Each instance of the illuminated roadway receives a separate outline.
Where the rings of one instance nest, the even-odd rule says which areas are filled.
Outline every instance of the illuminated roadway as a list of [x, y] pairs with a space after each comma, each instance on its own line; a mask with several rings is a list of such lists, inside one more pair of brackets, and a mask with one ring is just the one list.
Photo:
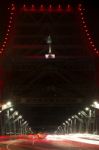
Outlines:
[[[48, 138], [42, 139], [32, 139], [34, 138], [20, 139], [15, 140], [1, 141], [0, 144], [0, 150], [90, 150], [90, 149], [92, 150], [99, 149], [99, 141], [98, 139], [94, 141], [90, 142], [92, 140], [87, 139], [84, 139], [84, 141], [85, 142], [80, 142], [81, 139], [77, 137], [74, 138], [75, 140], [73, 141], [73, 136], [72, 138], [68, 136], [64, 139], [59, 138], [55, 139], [55, 137], [53, 140]], [[96, 142], [97, 144], [94, 143]], [[83, 141], [83, 137], [82, 140]]]

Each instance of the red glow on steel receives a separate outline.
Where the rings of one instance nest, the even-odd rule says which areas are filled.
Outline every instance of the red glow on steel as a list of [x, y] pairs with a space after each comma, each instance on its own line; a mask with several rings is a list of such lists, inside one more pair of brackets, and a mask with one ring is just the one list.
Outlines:
[[9, 24], [13, 23], [11, 22], [13, 21], [9, 21]]
[[87, 33], [87, 36], [89, 36], [89, 33]]
[[70, 4], [68, 4], [66, 8], [66, 10], [68, 13], [72, 12], [72, 8]]
[[84, 27], [85, 28], [87, 28], [86, 24]]
[[10, 20], [12, 20], [12, 17], [10, 17]]
[[85, 32], [88, 32], [88, 30], [85, 30]]
[[24, 4], [22, 9], [24, 10], [22, 11], [27, 11], [27, 8], [25, 4]]
[[81, 11], [82, 9], [81, 10], [82, 4], [78, 4], [78, 11]]
[[34, 4], [32, 4], [31, 11], [36, 11], [36, 9]]
[[85, 21], [81, 22], [84, 24], [85, 24]]
[[91, 40], [90, 44], [94, 43], [92, 42]]
[[48, 11], [51, 12], [52, 10], [53, 9], [51, 3], [48, 8]]
[[60, 4], [59, 4], [57, 8], [58, 13], [59, 12], [62, 11], [62, 8]]
[[95, 45], [92, 45], [92, 47], [95, 47]]
[[43, 4], [41, 4], [40, 7], [40, 11], [43, 11], [41, 12], [45, 11], [45, 8]]

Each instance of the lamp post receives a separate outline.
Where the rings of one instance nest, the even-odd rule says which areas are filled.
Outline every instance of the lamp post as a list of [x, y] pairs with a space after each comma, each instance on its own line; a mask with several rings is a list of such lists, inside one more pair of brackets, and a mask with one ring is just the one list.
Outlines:
[[66, 125], [66, 133], [69, 134], [69, 122], [67, 121], [65, 121]]
[[66, 134], [66, 125], [67, 124], [63, 123], [63, 129], [64, 127], [63, 131], [64, 129], [64, 134]]
[[2, 126], [2, 130], [1, 128], [2, 132], [1, 130], [2, 134], [10, 134], [11, 133], [10, 129], [11, 130], [10, 126], [9, 117], [9, 110], [11, 109], [12, 105], [12, 104], [9, 100], [8, 102], [2, 105], [1, 110], [2, 116], [1, 114]]

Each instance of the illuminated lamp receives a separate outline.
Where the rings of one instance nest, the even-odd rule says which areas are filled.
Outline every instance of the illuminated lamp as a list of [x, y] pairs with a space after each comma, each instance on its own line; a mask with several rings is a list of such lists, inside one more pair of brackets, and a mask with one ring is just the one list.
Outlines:
[[78, 11], [81, 11], [82, 9], [81, 10], [82, 4], [78, 4]]
[[32, 4], [32, 6], [31, 11], [35, 11], [36, 9], [34, 4]]
[[9, 24], [13, 23], [11, 22], [13, 21], [9, 21]]
[[81, 8], [82, 6], [82, 4], [78, 4], [78, 7]]
[[96, 52], [98, 55], [99, 53], [98, 51], [97, 51]]
[[11, 5], [12, 6], [14, 6], [13, 2]]
[[88, 39], [91, 40], [90, 36]]
[[89, 36], [89, 33], [85, 34], [88, 36]]
[[8, 32], [10, 32], [9, 28], [7, 31]]
[[85, 32], [88, 32], [88, 30], [85, 30]]
[[10, 24], [8, 27], [11, 28]]
[[80, 14], [83, 15], [82, 11]]
[[52, 5], [50, 4], [48, 8], [48, 11], [52, 11]]
[[15, 6], [14, 8], [13, 6], [11, 10], [15, 10]]
[[83, 20], [84, 20], [84, 17], [80, 18]]
[[4, 41], [4, 44], [6, 44], [6, 41]]
[[10, 17], [10, 21], [11, 20], [14, 18]]
[[79, 8], [77, 9], [80, 11], [83, 9]]
[[68, 4], [66, 8], [66, 10], [68, 13], [72, 12], [72, 8], [70, 4]]
[[94, 43], [92, 46], [93, 47], [95, 47]]
[[47, 43], [49, 47], [48, 54], [45, 54], [45, 58], [48, 59], [55, 59], [55, 54], [52, 53], [52, 46], [51, 48], [52, 40], [50, 34], [47, 39]]
[[4, 39], [7, 40], [7, 37]]
[[42, 3], [40, 6], [40, 11], [44, 11], [45, 9]]
[[23, 11], [27, 11], [26, 5], [24, 3], [23, 7]]
[[2, 54], [1, 50], [0, 53], [1, 54]]
[[59, 4], [57, 8], [58, 13], [60, 11], [62, 11], [62, 8], [60, 4]]
[[90, 41], [90, 45], [91, 44], [94, 42]]
[[2, 51], [5, 49], [1, 48], [1, 52]]
[[84, 24], [85, 24], [85, 21], [81, 22]]
[[94, 48], [94, 52], [95, 51], [98, 49]]
[[2, 47], [5, 47], [5, 44], [3, 44]]
[[88, 26], [84, 25], [84, 29], [85, 28]]

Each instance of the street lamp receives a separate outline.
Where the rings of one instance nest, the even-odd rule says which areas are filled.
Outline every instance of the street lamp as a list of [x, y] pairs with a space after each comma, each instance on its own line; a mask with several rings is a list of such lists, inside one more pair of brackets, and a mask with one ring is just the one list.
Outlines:
[[63, 123], [64, 129], [64, 134], [66, 134], [66, 125], [67, 124]]

